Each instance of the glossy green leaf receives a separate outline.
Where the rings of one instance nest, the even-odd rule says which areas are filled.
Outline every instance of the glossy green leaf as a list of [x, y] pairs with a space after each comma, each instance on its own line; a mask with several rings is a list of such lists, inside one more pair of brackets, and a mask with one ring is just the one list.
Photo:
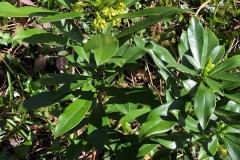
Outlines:
[[194, 13], [191, 10], [187, 9], [182, 9], [174, 7], [168, 6], [169, 7], [162, 6], [164, 7], [156, 7], [142, 10], [131, 12], [124, 14], [116, 16], [116, 18], [129, 18], [145, 16], [165, 16], [167, 14], [171, 13], [171, 12], [176, 14], [177, 13]]
[[192, 68], [193, 65], [195, 69], [199, 68], [198, 65], [198, 61], [197, 63], [196, 59], [195, 59], [191, 56], [187, 54], [190, 54], [190, 50], [189, 52], [187, 52], [184, 56], [182, 60], [183, 62], [182, 63], [190, 68]]
[[[131, 111], [137, 109], [137, 106], [140, 105], [147, 105], [153, 107], [159, 106], [160, 104], [159, 100], [155, 99], [158, 98], [153, 94], [152, 90], [143, 88], [121, 88], [111, 87], [107, 87], [105, 88], [106, 94], [107, 94], [109, 99], [107, 102], [107, 104], [112, 104], [116, 107], [118, 112], [120, 111], [121, 113], [126, 114]], [[109, 112], [108, 108], [107, 111], [108, 112]]]
[[117, 35], [116, 34], [116, 38], [118, 38], [118, 39], [123, 37], [129, 35], [146, 28], [154, 24], [159, 22], [163, 22], [168, 21], [172, 19], [176, 16], [177, 13], [171, 12], [169, 12], [167, 13], [162, 16], [163, 15], [159, 16], [151, 16], [141, 21], [126, 29], [121, 32]]
[[101, 152], [104, 146], [107, 142], [108, 138], [109, 122], [109, 120], [102, 106], [98, 105], [99, 106], [94, 106], [93, 110], [89, 118], [88, 133], [89, 137], [89, 142], [100, 152]]
[[204, 78], [206, 79], [204, 79], [207, 84], [212, 90], [217, 92], [219, 94], [223, 96], [223, 90], [220, 84], [210, 78], [206, 77]]
[[112, 87], [108, 87], [110, 88], [106, 88], [106, 92], [109, 98], [109, 102], [108, 100], [107, 104], [112, 105], [112, 110], [110, 106], [107, 108], [106, 112], [120, 112], [124, 114], [128, 114], [127, 113], [132, 110], [131, 109], [135, 110], [136, 108], [136, 106], [132, 106], [131, 102], [130, 104], [130, 99], [125, 93], [125, 92], [118, 88]]
[[144, 123], [143, 124], [140, 130], [139, 134], [139, 138], [142, 139], [147, 138], [145, 137], [150, 137], [162, 134], [163, 133], [165, 133], [171, 129], [176, 123], [175, 121], [168, 120], [164, 120], [158, 117], [154, 117], [154, 118], [149, 119]]
[[40, 82], [41, 84], [46, 85], [52, 85], [68, 83], [75, 83], [81, 81], [87, 81], [85, 80], [90, 79], [89, 77], [80, 75], [66, 74], [67, 73], [54, 74], [48, 73], [50, 74], [47, 74], [41, 77]]
[[240, 73], [238, 72], [236, 73], [217, 73], [209, 76], [212, 78], [216, 79], [225, 80], [231, 82], [240, 82]]
[[213, 136], [208, 140], [204, 142], [200, 149], [200, 150], [199, 154], [198, 159], [201, 160], [211, 157], [215, 155], [218, 149], [218, 139], [216, 135]]
[[58, 120], [54, 133], [54, 137], [56, 138], [62, 135], [79, 124], [88, 112], [89, 108], [90, 108], [92, 103], [91, 99], [76, 99], [74, 102], [69, 105], [59, 117]]
[[203, 49], [204, 41], [204, 31], [202, 26], [200, 22], [197, 17], [193, 16], [190, 20], [190, 25], [189, 25], [187, 33], [188, 33], [188, 37], [190, 45], [190, 47], [193, 57], [196, 61], [197, 70], [201, 68], [202, 58]]
[[150, 153], [158, 146], [158, 143], [154, 141], [141, 141], [143, 142], [132, 144], [132, 145], [128, 147], [124, 147], [122, 152], [118, 155], [117, 156], [115, 159], [116, 160], [138, 160], [142, 159], [142, 158]]
[[124, 53], [127, 52], [130, 48], [129, 44], [123, 44], [125, 45], [121, 45], [114, 56], [123, 56]]
[[226, 97], [235, 102], [239, 104], [240, 104], [240, 93], [237, 93], [233, 94], [224, 94], [225, 96]]
[[124, 52], [122, 56], [125, 58], [126, 63], [132, 63], [136, 60], [140, 58], [144, 55], [145, 51], [144, 51], [139, 48], [135, 46], [133, 47], [132, 47], [125, 52]]
[[188, 140], [189, 140], [190, 137], [191, 139], [191, 135], [185, 132], [175, 132], [168, 135], [168, 134], [162, 136], [158, 136], [156, 139], [157, 142], [166, 147], [173, 150], [179, 148], [180, 148], [185, 145], [189, 144]]
[[220, 82], [221, 87], [224, 89], [231, 89], [238, 88], [240, 85], [240, 83], [236, 82], [227, 81], [224, 81]]
[[235, 112], [222, 109], [216, 109], [214, 113], [223, 121], [227, 124], [233, 126], [234, 128], [234, 125], [239, 125], [240, 123], [240, 113]]
[[124, 0], [125, 5], [128, 7], [129, 7], [135, 4], [139, 1], [141, 0]]
[[107, 62], [109, 64], [115, 64], [120, 67], [122, 67], [125, 63], [125, 58], [120, 56], [114, 56], [110, 58]]
[[177, 117], [175, 113], [177, 112], [171, 112], [173, 111], [180, 110], [184, 107], [188, 100], [187, 98], [183, 96], [184, 97], [179, 97], [178, 99], [172, 100], [168, 102], [157, 107], [150, 112], [148, 116], [148, 119], [154, 119], [154, 118], [163, 116], [164, 117], [175, 115]]
[[198, 83], [190, 79], [186, 79], [188, 80], [183, 80], [182, 82], [184, 87], [188, 92], [192, 90], [197, 84]]
[[65, 7], [68, 9], [72, 9], [72, 4], [76, 3], [77, 2], [79, 1], [75, 0], [56, 0], [59, 2]]
[[134, 41], [137, 46], [138, 47], [143, 50], [145, 49], [145, 46], [147, 42], [140, 38], [141, 37], [136, 37], [135, 35], [134, 40]]
[[176, 78], [176, 77], [165, 65], [160, 58], [157, 57], [155, 53], [151, 50], [148, 49], [147, 51], [149, 55], [150, 55], [158, 69], [159, 69], [165, 81], [166, 80], [168, 79], [168, 77], [172, 77]]
[[223, 140], [224, 143], [232, 160], [239, 160], [240, 158], [240, 147], [239, 138], [240, 134], [234, 133], [227, 133], [229, 134], [225, 134]]
[[204, 68], [206, 65], [210, 57], [210, 55], [213, 49], [217, 46], [218, 46], [219, 43], [217, 38], [214, 33], [210, 30], [204, 30], [204, 42], [202, 47], [203, 47], [202, 53], [201, 56], [201, 68]]
[[35, 7], [27, 6], [18, 8], [7, 2], [0, 2], [0, 17], [23, 17], [40, 16], [46, 16], [56, 14], [57, 12], [49, 10], [47, 10]]
[[50, 15], [45, 18], [41, 19], [40, 22], [41, 23], [53, 22], [62, 20], [63, 19], [73, 19], [77, 17], [81, 17], [85, 15], [83, 13], [75, 12], [66, 12], [64, 13], [59, 13], [54, 15]]
[[119, 123], [130, 122], [135, 121], [137, 117], [138, 118], [140, 116], [145, 114], [151, 111], [151, 109], [149, 108], [140, 108], [142, 109], [137, 109], [129, 112], [124, 116], [120, 119]]
[[54, 45], [67, 45], [68, 39], [62, 37], [51, 33], [48, 33], [47, 31], [39, 29], [29, 29], [25, 30], [19, 29], [16, 34], [13, 39], [13, 40], [18, 41], [22, 41], [26, 42], [30, 44], [35, 44], [40, 43]]
[[203, 129], [205, 129], [206, 128], [209, 121], [215, 109], [216, 103], [216, 99], [215, 95], [211, 89], [204, 86], [202, 82], [198, 88], [196, 95], [194, 99], [194, 111], [199, 121], [202, 128]]
[[193, 74], [195, 74], [195, 71], [192, 70], [176, 62], [176, 61], [173, 57], [168, 50], [161, 46], [155, 43], [151, 42], [146, 44], [146, 48], [153, 50], [156, 56], [163, 61], [167, 62], [168, 63], [168, 67], [174, 67], [179, 70], [179, 71], [188, 73]]
[[90, 54], [89, 54], [85, 52], [83, 47], [77, 46], [73, 46], [73, 48], [79, 57], [83, 58], [85, 60], [89, 63], [90, 58]]
[[161, 46], [153, 42], [149, 42], [144, 46], [148, 49], [150, 49], [154, 51], [158, 57], [159, 58], [164, 61], [168, 63], [169, 65], [173, 65], [178, 62], [176, 62], [176, 61], [168, 50]]
[[193, 118], [189, 115], [188, 115], [185, 113], [179, 112], [178, 115], [180, 125], [187, 129], [195, 132], [199, 132], [199, 127], [198, 129], [199, 123], [199, 122]]
[[240, 104], [239, 104], [235, 102], [230, 100], [224, 108], [226, 110], [228, 110], [234, 112], [239, 112], [240, 114]]
[[23, 107], [29, 110], [33, 110], [38, 108], [40, 107], [44, 107], [49, 106], [53, 104], [58, 102], [61, 98], [59, 97], [60, 98], [55, 98], [55, 96], [56, 92], [44, 92], [40, 93], [31, 97], [31, 98], [25, 101], [24, 100]]
[[213, 64], [215, 64], [219, 63], [224, 56], [225, 52], [225, 48], [222, 46], [219, 45], [215, 47], [211, 52], [210, 56]]
[[235, 55], [237, 56], [234, 56], [226, 60], [213, 68], [208, 74], [211, 75], [227, 71], [229, 70], [240, 66], [240, 55]]
[[181, 60], [183, 56], [183, 55], [187, 53], [186, 52], [190, 49], [189, 45], [188, 36], [186, 31], [184, 31], [181, 36], [180, 39], [180, 41], [178, 45], [178, 49]]
[[74, 40], [78, 42], [78, 43], [82, 43], [85, 38], [84, 38], [82, 33], [80, 29], [75, 23], [73, 19], [62, 19], [64, 20], [52, 22], [64, 35], [68, 37], [72, 40]]
[[100, 65], [108, 61], [115, 53], [118, 49], [119, 43], [118, 45], [118, 40], [113, 37], [109, 35], [105, 35], [101, 34], [103, 35], [97, 35], [93, 37], [85, 44], [84, 49], [87, 51], [93, 51], [94, 53], [95, 58], [97, 65]]
[[[67, 94], [65, 93], [70, 93], [81, 87], [85, 84], [89, 82], [89, 80], [78, 80], [77, 82], [73, 83], [68, 83], [63, 85], [56, 93], [54, 97], [55, 98], [57, 98], [61, 96]], [[83, 91], [81, 92], [85, 93], [87, 92]]]

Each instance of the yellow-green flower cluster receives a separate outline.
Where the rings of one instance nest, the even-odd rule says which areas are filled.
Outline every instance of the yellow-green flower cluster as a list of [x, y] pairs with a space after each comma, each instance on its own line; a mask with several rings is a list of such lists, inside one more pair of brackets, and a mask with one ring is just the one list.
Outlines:
[[92, 26], [93, 24], [93, 28], [98, 29], [102, 29], [106, 27], [107, 25], [107, 24], [106, 20], [101, 17], [99, 13], [100, 12], [96, 12], [96, 18], [94, 20]]
[[84, 11], [84, 7], [88, 6], [86, 5], [87, 4], [81, 1], [77, 2], [76, 3], [72, 5], [73, 11], [78, 12], [83, 12]]
[[102, 10], [102, 14], [106, 17], [107, 17], [107, 19], [113, 22], [113, 26], [119, 26], [121, 21], [121, 19], [119, 18], [112, 18], [115, 16], [121, 14], [123, 14], [125, 11], [126, 6], [125, 5], [123, 2], [120, 2], [116, 4], [114, 8], [112, 7], [107, 7]]
[[[104, 28], [107, 26], [108, 22], [112, 22], [113, 24], [113, 26], [119, 26], [121, 22], [121, 19], [119, 18], [114, 18], [114, 16], [121, 14], [123, 14], [125, 11], [126, 7], [124, 3], [120, 1], [118, 1], [112, 5], [106, 5], [106, 7], [99, 7], [101, 8], [100, 10], [97, 6], [100, 6], [102, 2], [102, 0], [95, 0], [95, 4], [98, 4], [95, 6], [93, 6], [96, 10], [95, 13], [95, 18], [93, 21], [92, 25], [94, 29], [99, 30]], [[87, 3], [83, 1], [80, 1], [72, 5], [74, 11], [78, 12], [82, 12], [84, 11], [84, 7], [89, 6], [92, 6], [89, 4], [91, 3]]]

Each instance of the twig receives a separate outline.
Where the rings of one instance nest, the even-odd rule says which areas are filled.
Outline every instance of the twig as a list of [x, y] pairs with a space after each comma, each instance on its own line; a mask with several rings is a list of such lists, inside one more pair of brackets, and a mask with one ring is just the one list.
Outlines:
[[199, 10], [197, 10], [195, 15], [197, 16], [200, 11], [209, 3], [212, 1], [210, 0], [208, 0], [202, 4], [198, 9]]
[[150, 72], [150, 71], [146, 57], [145, 55], [144, 57], [145, 61], [148, 73], [150, 80], [151, 85], [154, 86], [153, 83], [152, 76]]

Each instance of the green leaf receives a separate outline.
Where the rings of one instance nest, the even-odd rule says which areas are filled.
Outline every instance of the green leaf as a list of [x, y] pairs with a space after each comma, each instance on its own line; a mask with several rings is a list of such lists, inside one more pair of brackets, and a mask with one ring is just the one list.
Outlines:
[[158, 58], [154, 52], [153, 51], [153, 50], [148, 49], [147, 51], [153, 60], [155, 64], [160, 71], [164, 79], [165, 80], [166, 80], [170, 77], [172, 77], [176, 78], [176, 77], [165, 65], [160, 58]]
[[228, 59], [221, 63], [220, 63], [211, 70], [208, 74], [210, 76], [214, 74], [215, 74], [227, 71], [229, 70], [240, 66], [240, 55], [235, 55], [237, 56], [234, 56]]
[[240, 113], [235, 112], [222, 109], [218, 108], [219, 109], [216, 109], [214, 113], [223, 121], [227, 124], [234, 127], [234, 125], [239, 125], [240, 123]]
[[181, 36], [180, 39], [180, 41], [178, 45], [178, 49], [181, 60], [183, 56], [183, 55], [187, 53], [186, 52], [190, 49], [189, 45], [188, 36], [186, 31], [184, 31]]
[[206, 65], [210, 57], [210, 55], [213, 49], [217, 46], [218, 46], [219, 42], [217, 37], [215, 35], [211, 30], [204, 30], [204, 42], [202, 47], [203, 47], [202, 53], [201, 56], [201, 68], [204, 68]]
[[210, 138], [210, 139], [203, 143], [203, 145], [201, 146], [199, 154], [198, 159], [201, 160], [211, 157], [215, 155], [218, 149], [218, 139], [216, 135], [214, 135], [214, 136]]
[[128, 7], [129, 7], [135, 4], [139, 1], [141, 0], [124, 0], [124, 4]]
[[240, 147], [239, 138], [240, 134], [234, 133], [228, 133], [224, 135], [223, 141], [228, 151], [228, 153], [230, 156], [232, 160], [239, 160], [240, 158]]
[[142, 141], [139, 143], [131, 144], [131, 146], [127, 147], [122, 147], [122, 152], [116, 156], [115, 160], [137, 160], [142, 159], [142, 158], [150, 153], [158, 146], [158, 143], [154, 141], [150, 140], [146, 141]]
[[14, 6], [7, 2], [0, 2], [0, 17], [23, 17], [40, 16], [46, 16], [56, 14], [57, 12], [49, 10], [47, 10], [35, 7], [27, 6], [18, 8]]
[[209, 121], [215, 109], [216, 103], [216, 99], [215, 95], [211, 89], [204, 86], [202, 82], [198, 88], [196, 95], [194, 99], [194, 111], [196, 115], [199, 120], [200, 124], [203, 130], [204, 129], [206, 128]]
[[124, 116], [120, 119], [119, 123], [130, 122], [135, 121], [137, 117], [138, 118], [140, 116], [145, 114], [151, 111], [151, 110], [152, 109], [148, 108], [144, 107], [146, 108], [137, 109], [129, 112]]
[[139, 132], [139, 138], [142, 139], [147, 138], [145, 137], [150, 137], [162, 134], [163, 133], [165, 133], [171, 129], [176, 123], [175, 121], [168, 120], [164, 120], [159, 117], [156, 117], [152, 118], [148, 120], [146, 121], [148, 122], [143, 123], [143, 124]]
[[58, 120], [54, 133], [54, 137], [56, 138], [62, 135], [79, 124], [83, 119], [88, 112], [89, 108], [90, 108], [92, 103], [91, 98], [88, 99], [77, 99], [66, 108], [63, 113], [59, 116]]
[[240, 82], [240, 73], [239, 72], [237, 73], [216, 73], [212, 75], [210, 75], [210, 77], [216, 79], [225, 80], [231, 82]]
[[167, 62], [168, 63], [168, 67], [174, 67], [179, 70], [179, 71], [184, 72], [191, 74], [195, 74], [195, 71], [192, 70], [176, 62], [176, 61], [169, 52], [168, 50], [161, 46], [155, 43], [151, 42], [149, 43], [148, 44], [147, 42], [146, 47], [149, 49], [153, 50], [156, 56], [163, 61]]
[[124, 14], [115, 16], [117, 18], [131, 18], [135, 17], [150, 16], [161, 16], [159, 15], [163, 16], [170, 13], [195, 13], [188, 9], [182, 9], [175, 7], [167, 6], [169, 7], [162, 6], [164, 7], [156, 7], [142, 10], [126, 13], [128, 14]]
[[80, 29], [75, 23], [74, 20], [70, 19], [62, 19], [64, 20], [53, 22], [53, 23], [63, 34], [73, 40], [77, 41], [78, 43], [82, 43], [82, 41], [86, 38], [84, 38]]
[[23, 107], [29, 110], [33, 110], [38, 108], [40, 107], [44, 107], [49, 106], [60, 101], [61, 98], [60, 97], [56, 98], [55, 97], [56, 92], [44, 92], [40, 93], [31, 97], [31, 98], [25, 101], [24, 100]]
[[220, 84], [210, 78], [206, 77], [205, 78], [204, 80], [210, 88], [215, 91], [222, 96], [223, 96], [223, 90]]
[[220, 83], [220, 84], [223, 89], [228, 89], [226, 90], [237, 88], [240, 86], [240, 83], [237, 82], [223, 81], [221, 82]]
[[213, 64], [215, 64], [219, 63], [224, 56], [225, 52], [225, 48], [222, 46], [219, 45], [215, 47], [211, 52], [210, 56]]
[[187, 115], [187, 114], [183, 112], [179, 112], [178, 115], [180, 125], [184, 127], [186, 129], [187, 129], [191, 130], [195, 132], [199, 132], [199, 127], [198, 129], [199, 124], [200, 123], [189, 115]]
[[239, 104], [235, 102], [230, 100], [224, 108], [224, 109], [234, 112], [240, 112], [240, 104]]
[[116, 17], [127, 18], [145, 16], [150, 16], [145, 19], [124, 30], [117, 35], [116, 38], [120, 38], [128, 35], [138, 31], [159, 22], [162, 22], [167, 21], [172, 19], [179, 13], [193, 13], [189, 10], [179, 9], [180, 8], [172, 7], [154, 7], [154, 8], [142, 10], [125, 14], [116, 16]]
[[109, 106], [106, 111], [107, 113], [110, 112], [120, 112], [124, 114], [126, 114], [130, 111], [136, 109], [136, 106], [132, 105], [129, 98], [124, 91], [119, 88], [113, 87], [106, 87], [105, 89], [109, 99], [109, 101], [107, 101], [107, 104], [112, 105], [114, 109], [111, 110], [111, 107]]
[[[123, 88], [111, 87], [107, 87], [105, 88], [106, 94], [107, 94], [109, 99], [107, 102], [107, 104], [112, 104], [114, 105], [119, 109], [121, 113], [126, 114], [131, 111], [137, 109], [137, 106], [142, 105], [147, 105], [153, 107], [159, 106], [160, 104], [159, 100], [157, 100], [155, 95], [153, 94], [152, 90], [143, 88]], [[106, 112], [109, 112], [108, 108]]]
[[188, 36], [190, 47], [193, 57], [196, 61], [197, 70], [198, 69], [200, 69], [202, 65], [202, 57], [204, 41], [204, 31], [202, 26], [200, 22], [197, 17], [193, 16], [190, 20], [190, 24], [188, 28]]
[[237, 93], [233, 94], [224, 94], [224, 96], [235, 102], [240, 104], [240, 93]]
[[93, 110], [89, 118], [88, 132], [89, 138], [89, 142], [100, 152], [101, 152], [104, 146], [107, 142], [108, 138], [109, 122], [109, 120], [102, 106], [98, 105], [99, 106], [94, 106]]
[[184, 88], [184, 90], [185, 88], [187, 92], [191, 91], [197, 84], [198, 83], [190, 79], [186, 79], [188, 80], [184, 80], [182, 81]]
[[79, 57], [83, 58], [85, 60], [89, 63], [90, 59], [90, 54], [89, 54], [85, 52], [83, 47], [77, 46], [73, 46], [73, 48]]
[[164, 61], [171, 65], [172, 64], [178, 63], [176, 61], [168, 50], [161, 46], [153, 42], [149, 42], [145, 45], [147, 49], [150, 49], [154, 51], [158, 57], [159, 58]]
[[59, 2], [63, 5], [68, 9], [72, 9], [72, 4], [74, 4], [79, 1], [75, 0], [58, 0], [58, 2]]
[[64, 12], [66, 13], [61, 13], [53, 15], [50, 15], [45, 18], [41, 19], [40, 22], [41, 23], [53, 22], [62, 20], [63, 19], [73, 19], [77, 17], [81, 17], [85, 15], [83, 13], [75, 12]]
[[114, 56], [110, 58], [107, 62], [109, 64], [115, 64], [120, 67], [122, 67], [125, 63], [125, 58], [124, 58], [120, 56]]
[[119, 44], [117, 39], [109, 35], [105, 35], [104, 34], [100, 35], [97, 35], [93, 37], [85, 44], [84, 49], [87, 51], [91, 51], [91, 49], [94, 53], [96, 62], [98, 66], [108, 61], [115, 53], [118, 49]]
[[147, 27], [159, 22], [163, 22], [168, 21], [174, 18], [176, 14], [170, 13], [167, 14], [163, 16], [155, 16], [149, 17], [141, 21], [126, 29], [121, 32], [117, 35], [116, 34], [116, 38], [120, 39], [121, 38], [128, 35], [136, 32], [143, 29], [147, 28]]
[[80, 75], [66, 74], [67, 73], [54, 74], [51, 73], [47, 74], [41, 77], [40, 82], [43, 85], [55, 85], [59, 84], [74, 83], [82, 81], [84, 82], [88, 80], [89, 79], [90, 79], [89, 77]]
[[48, 33], [47, 31], [39, 29], [29, 29], [25, 30], [19, 29], [16, 34], [13, 39], [13, 40], [18, 41], [23, 41], [31, 44], [35, 44], [40, 43], [52, 45], [67, 45], [68, 39], [62, 37], [57, 35], [51, 34], [53, 33]]
[[[77, 89], [78, 89], [84, 85], [85, 84], [89, 82], [89, 80], [79, 80], [75, 83], [68, 83], [63, 85], [56, 93], [54, 97], [55, 98], [59, 98], [57, 97], [67, 94], [65, 93], [70, 93]], [[83, 94], [85, 91], [82, 91]]]
[[136, 60], [140, 58], [144, 55], [145, 51], [144, 51], [139, 48], [135, 46], [130, 48], [127, 50], [127, 51], [122, 54], [122, 55], [125, 59], [126, 62], [124, 63], [132, 63]]
[[188, 139], [191, 138], [191, 135], [185, 132], [173, 132], [175, 133], [167, 134], [162, 136], [158, 136], [156, 139], [156, 141], [165, 147], [166, 147], [172, 150], [179, 148], [181, 148], [183, 146], [189, 144]]

